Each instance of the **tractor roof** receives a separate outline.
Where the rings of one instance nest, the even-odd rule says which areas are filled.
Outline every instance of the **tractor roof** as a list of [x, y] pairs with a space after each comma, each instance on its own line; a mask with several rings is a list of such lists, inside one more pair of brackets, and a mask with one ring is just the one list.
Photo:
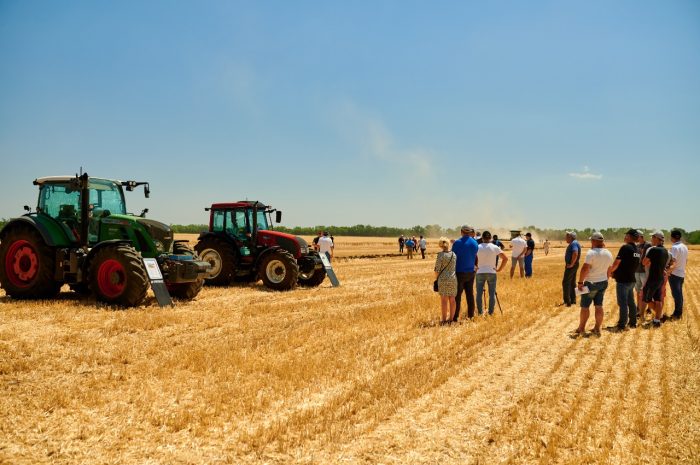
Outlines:
[[245, 200], [247, 201], [243, 201], [224, 203], [215, 203], [211, 205], [211, 209], [223, 209], [244, 208], [251, 208], [257, 203], [259, 208], [264, 209], [269, 207], [258, 201], [249, 201]]
[[[63, 183], [68, 182], [75, 179], [75, 175], [71, 176], [51, 176], [39, 178], [35, 179], [33, 183], [35, 185], [42, 185], [46, 183]], [[117, 180], [110, 180], [102, 178], [90, 177], [91, 180], [98, 180], [108, 182], [112, 182], [116, 184], [121, 184], [121, 181]]]

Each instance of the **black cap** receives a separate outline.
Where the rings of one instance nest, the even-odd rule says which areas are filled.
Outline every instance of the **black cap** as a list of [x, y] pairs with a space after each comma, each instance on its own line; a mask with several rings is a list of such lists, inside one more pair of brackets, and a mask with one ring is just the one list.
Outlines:
[[635, 229], [630, 229], [625, 233], [636, 239], [637, 238], [639, 237], [639, 231]]
[[531, 237], [532, 236], [530, 232], [529, 232], [525, 234], [527, 238], [528, 237]]
[[683, 236], [682, 235], [681, 231], [676, 229], [671, 231], [671, 237], [675, 239], [679, 239]]

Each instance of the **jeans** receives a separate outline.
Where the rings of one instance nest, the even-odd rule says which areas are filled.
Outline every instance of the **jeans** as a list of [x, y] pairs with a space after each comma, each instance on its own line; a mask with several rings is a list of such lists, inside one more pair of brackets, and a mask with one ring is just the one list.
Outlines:
[[468, 318], [473, 318], [475, 309], [474, 292], [473, 288], [475, 272], [456, 272], [457, 280], [456, 308], [453, 321], [457, 322], [460, 313], [462, 292], [466, 292], [466, 298], [468, 309]]
[[524, 261], [525, 277], [531, 277], [533, 273], [532, 266], [534, 255], [532, 252], [531, 254], [527, 255], [524, 257]]
[[488, 312], [491, 316], [494, 312], [497, 276], [496, 273], [480, 273], [476, 275], [476, 303], [479, 315], [483, 315], [483, 304], [482, 299], [485, 283], [488, 282], [489, 298], [489, 305]]
[[572, 268], [565, 268], [564, 276], [562, 282], [563, 296], [563, 300], [566, 305], [576, 305], [576, 296], [575, 292], [576, 284], [576, 278], [579, 265], [577, 262]]
[[635, 282], [629, 283], [618, 283], [616, 285], [617, 301], [619, 308], [619, 319], [617, 325], [620, 328], [624, 328], [629, 323], [630, 326], [636, 326], [637, 316], [637, 309], [634, 298]]
[[684, 299], [682, 290], [684, 281], [684, 277], [674, 276], [676, 275], [671, 274], [668, 281], [671, 289], [672, 296], [674, 300], [674, 311], [672, 316], [680, 318], [682, 316], [683, 310]]

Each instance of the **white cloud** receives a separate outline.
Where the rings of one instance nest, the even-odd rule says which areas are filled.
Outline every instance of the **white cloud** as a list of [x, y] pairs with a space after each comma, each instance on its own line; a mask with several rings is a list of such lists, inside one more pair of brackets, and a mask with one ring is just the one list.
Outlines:
[[352, 139], [360, 142], [371, 157], [398, 167], [407, 178], [416, 179], [434, 178], [435, 153], [429, 149], [418, 147], [408, 149], [399, 147], [383, 120], [364, 111], [351, 102], [346, 101], [341, 107], [339, 113], [339, 125], [344, 132], [349, 132]]
[[569, 176], [574, 177], [579, 179], [590, 180], [599, 180], [603, 178], [602, 174], [597, 174], [591, 173], [589, 168], [588, 166], [584, 166], [583, 172], [573, 173], [569, 173]]

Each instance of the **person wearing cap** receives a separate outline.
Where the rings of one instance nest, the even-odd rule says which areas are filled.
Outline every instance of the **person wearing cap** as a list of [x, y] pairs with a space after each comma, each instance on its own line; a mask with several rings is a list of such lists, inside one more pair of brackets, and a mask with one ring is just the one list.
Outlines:
[[[488, 283], [489, 299], [488, 314], [493, 315], [495, 306], [497, 275], [506, 265], [508, 258], [499, 247], [491, 242], [491, 233], [485, 230], [482, 234], [482, 243], [478, 245], [478, 250], [477, 254], [478, 260], [478, 265], [475, 278], [476, 286], [476, 303], [479, 315], [483, 315], [483, 304], [482, 299], [485, 283]], [[502, 261], [499, 268], [497, 262], [499, 256]]]
[[334, 250], [334, 245], [333, 241], [329, 236], [329, 231], [323, 231], [323, 235], [319, 238], [318, 243], [319, 253], [324, 253], [327, 257], [330, 262], [333, 258]]
[[636, 245], [638, 234], [636, 229], [629, 229], [624, 236], [624, 243], [619, 250], [616, 258], [610, 270], [611, 274], [614, 278], [616, 282], [616, 287], [617, 301], [619, 308], [619, 316], [617, 324], [609, 329], [614, 332], [624, 331], [629, 324], [629, 328], [636, 328], [637, 324], [637, 310], [634, 297], [634, 287], [636, 283], [635, 276], [635, 272], [640, 262], [640, 255]]
[[668, 280], [670, 287], [672, 296], [674, 300], [674, 310], [670, 319], [680, 319], [683, 314], [683, 306], [684, 302], [683, 293], [683, 286], [688, 254], [688, 249], [686, 245], [681, 242], [682, 233], [678, 229], [671, 231], [672, 246], [670, 249], [670, 253], [672, 260], [669, 270], [669, 276]]
[[452, 246], [452, 251], [455, 252], [457, 258], [456, 265], [457, 288], [456, 301], [456, 308], [452, 321], [457, 322], [460, 314], [462, 293], [466, 293], [467, 309], [467, 318], [474, 318], [475, 306], [474, 291], [475, 265], [478, 248], [478, 244], [474, 238], [475, 232], [475, 228], [465, 225], [461, 227], [461, 238], [456, 240]]
[[564, 305], [568, 307], [576, 304], [576, 296], [575, 292], [576, 284], [576, 276], [578, 271], [581, 252], [581, 248], [576, 239], [578, 235], [573, 231], [566, 231], [566, 241], [568, 245], [565, 252], [565, 268], [562, 283]]
[[591, 332], [593, 335], [600, 336], [600, 329], [604, 318], [603, 303], [604, 294], [608, 286], [608, 279], [611, 266], [614, 260], [610, 251], [605, 248], [604, 237], [600, 232], [595, 232], [590, 236], [591, 244], [591, 248], [587, 253], [580, 274], [578, 285], [579, 291], [584, 292], [584, 287], [588, 287], [588, 292], [581, 295], [581, 299], [580, 322], [579, 327], [574, 331], [576, 336], [584, 334], [586, 324], [590, 315], [590, 306], [593, 302], [595, 309], [595, 325]]
[[399, 239], [398, 237], [399, 250], [400, 254], [402, 254], [404, 249], [405, 239], [403, 235], [400, 235]]
[[526, 248], [524, 258], [524, 262], [525, 278], [531, 278], [533, 273], [532, 265], [534, 257], [535, 243], [530, 232], [526, 233]]
[[511, 240], [511, 245], [512, 249], [511, 258], [512, 259], [510, 273], [510, 277], [512, 280], [516, 264], [519, 265], [520, 277], [524, 277], [524, 258], [526, 251], [527, 247], [527, 243], [519, 234]]
[[665, 284], [666, 274], [666, 268], [668, 264], [670, 256], [668, 250], [663, 247], [665, 237], [662, 231], [655, 231], [652, 235], [652, 247], [649, 248], [643, 261], [644, 266], [648, 268], [648, 273], [647, 280], [643, 288], [644, 300], [654, 312], [654, 316], [652, 322], [652, 327], [660, 327], [663, 313], [663, 288]]
[[638, 318], [642, 319], [645, 317], [646, 305], [643, 296], [643, 287], [647, 278], [646, 270], [643, 263], [647, 250], [651, 247], [651, 243], [645, 240], [643, 231], [637, 230], [638, 235], [637, 242], [638, 253], [640, 254], [640, 262], [635, 273], [635, 288], [637, 295], [637, 300]]

